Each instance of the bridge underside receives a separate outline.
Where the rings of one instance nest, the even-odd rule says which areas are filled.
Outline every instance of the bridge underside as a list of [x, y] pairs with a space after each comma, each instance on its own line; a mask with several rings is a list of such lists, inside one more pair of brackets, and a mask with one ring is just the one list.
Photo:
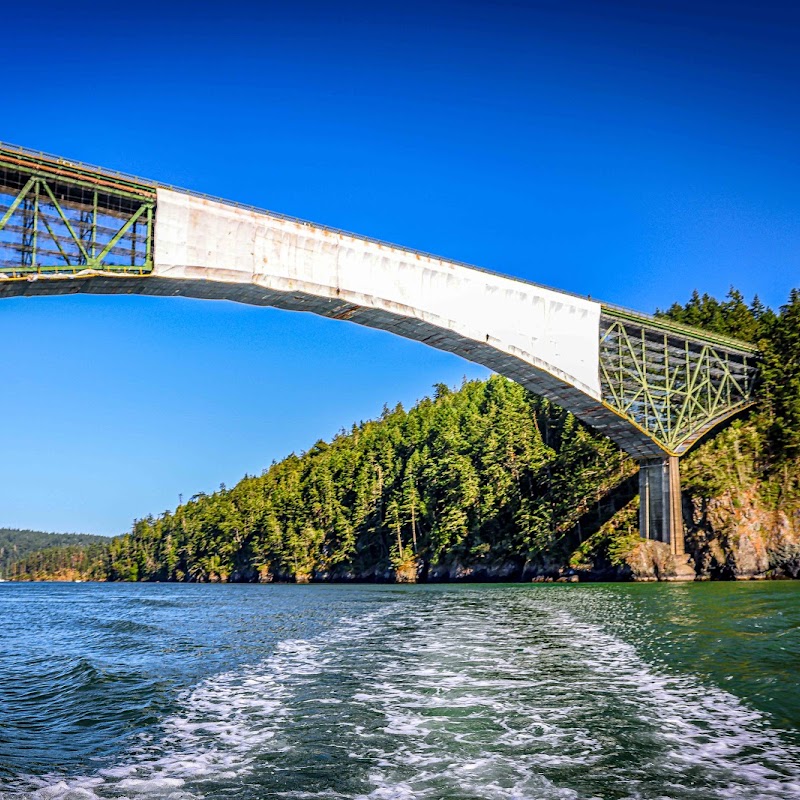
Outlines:
[[650, 319], [621, 310], [604, 308], [601, 318], [600, 372], [603, 399], [623, 416], [646, 431], [669, 455], [681, 455], [718, 424], [753, 404], [756, 367], [754, 352], [741, 343], [709, 332], [702, 337], [665, 319]]
[[259, 285], [188, 278], [179, 279], [150, 276], [93, 275], [84, 277], [43, 278], [36, 280], [0, 280], [0, 298], [46, 296], [83, 293], [92, 294], [132, 294], [148, 296], [175, 296], [211, 300], [225, 300], [257, 306], [273, 307], [285, 310], [310, 312], [333, 319], [344, 320], [393, 333], [463, 357], [501, 374], [574, 413], [577, 417], [613, 440], [638, 460], [660, 458], [665, 452], [654, 440], [608, 406], [547, 372], [532, 366], [530, 362], [500, 350], [492, 343], [480, 342], [398, 311], [394, 313], [308, 293], [271, 290]]

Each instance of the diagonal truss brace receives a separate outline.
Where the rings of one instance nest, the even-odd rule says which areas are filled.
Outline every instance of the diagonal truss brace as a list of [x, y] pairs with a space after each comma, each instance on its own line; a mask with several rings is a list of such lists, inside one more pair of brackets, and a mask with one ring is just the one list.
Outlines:
[[0, 151], [0, 277], [12, 278], [51, 274], [75, 274], [88, 270], [137, 275], [149, 274], [153, 268], [153, 240], [156, 198], [155, 191], [128, 186], [115, 186], [106, 181], [100, 187], [88, 177], [45, 165], [24, 163], [18, 159], [5, 160]]
[[719, 422], [754, 403], [757, 374], [757, 353], [746, 344], [704, 332], [675, 325], [666, 321], [627, 313], [604, 307], [601, 317], [600, 374], [603, 403], [646, 433], [668, 454], [679, 455]]

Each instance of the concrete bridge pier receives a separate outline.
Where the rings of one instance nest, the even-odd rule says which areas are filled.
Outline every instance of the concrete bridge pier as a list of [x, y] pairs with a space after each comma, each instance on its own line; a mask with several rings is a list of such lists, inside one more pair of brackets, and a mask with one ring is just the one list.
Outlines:
[[639, 461], [640, 511], [640, 532], [643, 538], [656, 540], [669, 544], [674, 555], [684, 555], [685, 553], [680, 481], [679, 458], [674, 456]]

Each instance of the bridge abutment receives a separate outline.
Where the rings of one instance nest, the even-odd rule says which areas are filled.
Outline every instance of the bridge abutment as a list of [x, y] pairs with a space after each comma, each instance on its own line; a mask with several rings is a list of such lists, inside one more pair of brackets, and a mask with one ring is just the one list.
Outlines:
[[640, 508], [640, 531], [643, 538], [652, 539], [669, 544], [674, 555], [685, 555], [683, 516], [682, 511], [679, 461], [678, 457], [670, 456], [661, 458], [641, 460], [639, 464]]

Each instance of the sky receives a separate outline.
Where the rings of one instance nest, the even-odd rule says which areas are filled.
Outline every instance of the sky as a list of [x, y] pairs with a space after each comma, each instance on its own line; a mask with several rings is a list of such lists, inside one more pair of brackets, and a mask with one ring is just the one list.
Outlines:
[[[800, 282], [800, 9], [789, 4], [676, 2], [409, 2], [364, 3], [268, 2], [100, 4], [67, 5], [45, 1], [4, 7], [3, 70], [0, 140], [309, 219], [647, 312], [687, 299], [694, 289], [722, 297], [732, 285], [777, 307]], [[454, 356], [350, 323], [221, 302], [161, 298], [79, 297], [4, 299], [1, 304], [3, 457], [0, 461], [0, 526], [118, 535], [138, 519], [262, 469], [400, 401], [407, 407], [432, 391], [433, 384], [487, 376], [486, 370]]]

